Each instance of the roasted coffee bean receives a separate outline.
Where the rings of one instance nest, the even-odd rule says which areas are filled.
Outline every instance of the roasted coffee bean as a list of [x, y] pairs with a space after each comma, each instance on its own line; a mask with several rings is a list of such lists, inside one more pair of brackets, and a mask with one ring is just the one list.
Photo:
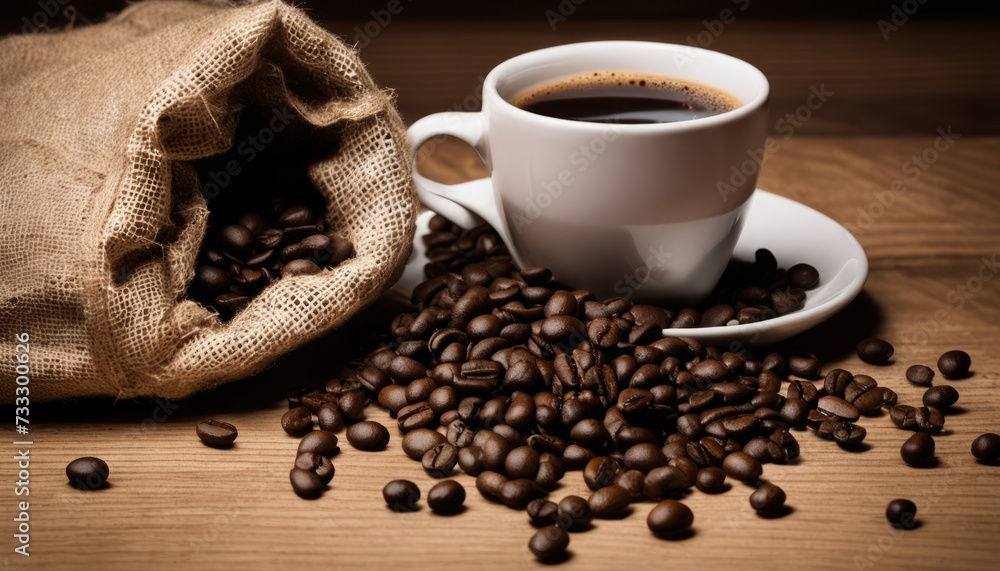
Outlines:
[[624, 464], [627, 469], [635, 469], [641, 472], [646, 473], [653, 469], [667, 464], [667, 459], [661, 449], [653, 443], [641, 443], [630, 447], [625, 453], [624, 458]]
[[699, 322], [699, 327], [717, 327], [725, 325], [736, 317], [736, 310], [733, 306], [726, 304], [719, 304], [706, 309], [701, 315]]
[[500, 495], [505, 484], [509, 482], [507, 477], [497, 472], [488, 470], [480, 473], [476, 478], [476, 486], [478, 491], [485, 497], [493, 500], [500, 501]]
[[757, 459], [762, 463], [772, 462], [779, 463], [785, 461], [785, 451], [779, 444], [765, 437], [757, 436], [746, 443], [743, 448], [744, 452]]
[[929, 388], [924, 394], [922, 400], [923, 404], [928, 407], [933, 407], [943, 412], [947, 410], [959, 400], [959, 393], [954, 387], [947, 385], [939, 385]]
[[565, 558], [570, 539], [566, 531], [555, 525], [549, 525], [537, 531], [529, 541], [528, 545], [529, 549], [539, 561], [548, 562], [556, 561]]
[[389, 385], [381, 390], [378, 395], [378, 400], [379, 404], [388, 409], [391, 415], [395, 415], [407, 404], [405, 387], [398, 385]]
[[848, 371], [838, 368], [830, 371], [826, 374], [824, 382], [824, 390], [829, 395], [839, 397], [843, 397], [847, 386], [854, 380], [854, 376]]
[[684, 308], [679, 311], [674, 319], [669, 325], [670, 328], [687, 328], [696, 327], [700, 321], [700, 314], [695, 310], [691, 308]]
[[389, 431], [380, 423], [373, 421], [362, 421], [351, 426], [347, 429], [346, 436], [349, 443], [357, 449], [371, 451], [380, 450], [386, 447], [390, 439]]
[[339, 398], [335, 395], [322, 391], [315, 391], [302, 396], [301, 401], [302, 405], [313, 413], [319, 410], [320, 407], [329, 404], [339, 404]]
[[861, 443], [864, 439], [866, 435], [866, 430], [862, 427], [849, 422], [845, 422], [823, 421], [817, 428], [817, 434], [823, 438], [835, 440], [839, 444], [846, 446], [855, 446]]
[[909, 465], [918, 467], [930, 465], [933, 461], [935, 456], [935, 441], [931, 435], [923, 432], [912, 434], [903, 444], [900, 451], [902, 459]]
[[404, 433], [420, 428], [427, 428], [432, 426], [436, 423], [437, 418], [427, 401], [405, 406], [397, 412], [397, 424], [400, 430]]
[[853, 405], [845, 400], [838, 397], [828, 395], [820, 398], [817, 403], [817, 410], [824, 413], [834, 416], [843, 421], [854, 422], [860, 418], [860, 414], [857, 408]]
[[406, 397], [409, 404], [425, 403], [429, 406], [427, 402], [431, 392], [437, 388], [436, 383], [430, 377], [425, 377], [411, 382], [406, 388]]
[[645, 474], [637, 470], [632, 470], [620, 471], [617, 476], [614, 483], [626, 489], [631, 493], [633, 501], [638, 500], [642, 498], [645, 479]]
[[938, 370], [948, 379], [955, 379], [962, 378], [968, 375], [971, 364], [971, 359], [967, 352], [957, 350], [953, 350], [942, 354], [937, 363]]
[[884, 394], [879, 388], [876, 381], [872, 377], [865, 375], [858, 375], [854, 379], [846, 388], [844, 392], [844, 399], [854, 405], [858, 410], [860, 414], [869, 415], [879, 411], [884, 401]]
[[304, 499], [314, 499], [319, 497], [323, 492], [325, 485], [315, 471], [295, 467], [290, 470], [289, 476], [291, 485], [295, 493], [300, 497]]
[[406, 385], [413, 381], [427, 376], [427, 368], [418, 361], [404, 356], [398, 355], [391, 360], [387, 373], [400, 384]]
[[731, 371], [722, 361], [711, 359], [705, 359], [692, 367], [688, 370], [698, 379], [708, 383], [717, 383], [727, 378], [731, 375]]
[[540, 460], [540, 454], [534, 449], [528, 446], [520, 446], [512, 449], [506, 457], [504, 461], [504, 465], [507, 476], [512, 479], [530, 478], [533, 479], [538, 471]]
[[875, 365], [884, 365], [888, 363], [893, 355], [894, 349], [892, 345], [883, 339], [875, 338], [869, 338], [861, 341], [857, 346], [857, 353], [860, 358], [867, 363]]
[[818, 429], [822, 423], [827, 423], [835, 424], [839, 421], [838, 417], [818, 410], [810, 410], [806, 420], [806, 424], [809, 428]]
[[886, 387], [878, 387], [882, 393], [882, 408], [891, 408], [897, 405], [898, 400], [898, 396], [893, 390]]
[[915, 519], [917, 508], [913, 501], [905, 499], [894, 499], [887, 504], [886, 512], [886, 516], [889, 521], [895, 528], [906, 529], [912, 528], [915, 524]]
[[817, 286], [820, 278], [818, 271], [813, 266], [804, 263], [800, 263], [794, 265], [788, 269], [787, 274], [790, 285], [795, 288], [811, 289]]
[[228, 224], [221, 227], [218, 231], [217, 235], [221, 249], [226, 253], [238, 259], [245, 259], [251, 253], [255, 239], [254, 233], [244, 226], [236, 224]]
[[475, 435], [473, 444], [482, 450], [483, 465], [487, 470], [494, 471], [503, 471], [506, 458], [511, 449], [509, 441], [501, 436], [489, 430], [482, 430]]
[[276, 226], [280, 228], [285, 228], [309, 225], [315, 223], [316, 217], [312, 210], [306, 207], [300, 206], [293, 206], [284, 210], [277, 219]]
[[419, 487], [414, 483], [408, 480], [399, 479], [388, 482], [384, 487], [382, 491], [383, 498], [390, 509], [399, 512], [404, 512], [415, 511], [418, 509], [417, 502], [421, 495]]
[[622, 513], [629, 505], [631, 501], [631, 493], [623, 487], [615, 484], [601, 488], [593, 492], [588, 500], [588, 505], [593, 516], [600, 518], [612, 518]]
[[679, 492], [688, 488], [693, 484], [687, 473], [674, 466], [661, 466], [650, 471], [645, 477], [643, 481], [643, 494], [650, 499], [660, 499], [671, 494]]
[[454, 469], [458, 462], [458, 449], [450, 443], [443, 443], [436, 446], [426, 452], [422, 458], [422, 465], [426, 472], [432, 476], [438, 478], [448, 476]]
[[561, 460], [558, 456], [548, 453], [541, 453], [540, 460], [534, 479], [537, 484], [545, 490], [550, 491], [554, 489], [565, 473], [565, 468]]
[[570, 440], [580, 445], [597, 451], [607, 445], [611, 437], [607, 430], [600, 421], [593, 419], [583, 419], [576, 423], [570, 431]]
[[914, 407], [906, 405], [897, 405], [890, 410], [890, 418], [895, 424], [901, 428], [924, 432], [929, 432], [934, 433], [939, 432], [943, 429], [944, 421], [944, 416], [938, 409], [931, 407]]
[[558, 505], [553, 502], [542, 498], [530, 501], [526, 507], [526, 511], [529, 517], [531, 524], [537, 527], [556, 524], [558, 520]]
[[797, 352], [788, 356], [787, 361], [788, 372], [807, 379], [813, 379], [818, 378], [820, 373], [821, 363], [814, 355], [804, 352]]
[[196, 273], [196, 278], [198, 283], [205, 288], [214, 292], [221, 292], [226, 290], [230, 287], [231, 281], [231, 274], [224, 270], [208, 265], [202, 265], [197, 268]]
[[744, 452], [737, 452], [727, 455], [722, 463], [722, 468], [728, 477], [744, 482], [754, 482], [759, 479], [763, 471], [760, 461]]
[[928, 367], [919, 364], [910, 366], [905, 373], [907, 380], [914, 384], [924, 386], [929, 386], [932, 382], [934, 375], [934, 371]]
[[427, 504], [436, 514], [454, 514], [460, 511], [466, 498], [466, 492], [463, 486], [455, 480], [445, 480], [436, 484], [428, 491], [427, 498]]
[[296, 259], [288, 262], [281, 267], [281, 273], [282, 277], [286, 277], [302, 275], [311, 275], [319, 273], [321, 269], [314, 261], [306, 259]]
[[575, 444], [569, 444], [563, 452], [562, 456], [562, 460], [566, 468], [571, 470], [582, 469], [596, 456], [595, 452], [591, 450]]
[[817, 389], [811, 382], [801, 381], [791, 381], [786, 391], [786, 399], [800, 399], [805, 401], [810, 404], [816, 403], [819, 396]]
[[724, 492], [727, 488], [726, 481], [726, 474], [722, 469], [710, 466], [700, 469], [696, 477], [695, 484], [698, 489], [704, 493], [715, 494]]
[[647, 526], [653, 534], [659, 537], [673, 537], [688, 531], [693, 523], [694, 519], [693, 512], [684, 504], [675, 500], [668, 499], [660, 502], [650, 511], [647, 517]]
[[237, 437], [238, 433], [237, 428], [233, 425], [226, 422], [214, 420], [210, 420], [198, 424], [196, 428], [197, 435], [205, 445], [217, 448], [226, 448], [231, 446]]
[[312, 471], [316, 473], [323, 485], [329, 484], [334, 476], [335, 469], [331, 461], [326, 457], [320, 454], [306, 452], [297, 456], [295, 462], [295, 467]]
[[895, 405], [890, 411], [890, 419], [898, 427], [906, 429], [913, 429], [915, 422], [915, 407], [907, 405]]
[[302, 436], [313, 429], [312, 412], [307, 408], [303, 406], [301, 406], [290, 409], [281, 416], [281, 425], [283, 430], [288, 434], [294, 436]]
[[597, 318], [590, 322], [587, 327], [588, 339], [596, 346], [603, 349], [610, 349], [616, 347], [621, 338], [621, 333], [615, 322], [607, 318]]
[[461, 449], [471, 445], [474, 438], [474, 432], [463, 420], [459, 419], [449, 424], [446, 437], [448, 442], [457, 448]]
[[596, 490], [613, 484], [620, 469], [619, 465], [613, 458], [606, 456], [599, 456], [588, 461], [583, 470], [583, 475], [586, 485], [592, 490]]
[[972, 444], [971, 449], [972, 455], [982, 463], [991, 464], [996, 463], [1000, 458], [1000, 435], [993, 433], [984, 433], [975, 439]]
[[775, 515], [781, 512], [784, 507], [786, 500], [786, 494], [781, 488], [775, 485], [769, 483], [763, 485], [758, 488], [751, 494], [749, 499], [751, 507], [759, 513], [766, 515]]
[[506, 482], [500, 490], [499, 497], [500, 501], [510, 508], [517, 509], [522, 509], [532, 500], [546, 496], [548, 492], [543, 488], [531, 479], [523, 478], [519, 479], [511, 479]]
[[475, 446], [467, 446], [459, 450], [458, 457], [458, 463], [463, 472], [472, 476], [477, 476], [484, 471], [482, 456], [482, 450]]
[[790, 291], [778, 289], [771, 292], [771, 306], [778, 315], [785, 315], [799, 309], [802, 305], [802, 300], [800, 299]]
[[811, 409], [809, 405], [805, 400], [794, 398], [788, 398], [781, 409], [780, 414], [781, 418], [791, 426], [796, 428], [800, 428], [804, 427], [809, 413]]
[[297, 449], [298, 454], [310, 452], [320, 454], [329, 457], [339, 453], [338, 439], [336, 435], [331, 432], [323, 430], [315, 430], [305, 435], [301, 440]]
[[98, 490], [104, 486], [109, 476], [109, 468], [106, 462], [96, 457], [81, 457], [70, 462], [67, 466], [65, 472], [70, 484], [74, 487], [80, 490]]
[[357, 422], [364, 419], [364, 410], [367, 403], [367, 399], [361, 391], [350, 391], [342, 395], [339, 399], [337, 406], [346, 422]]
[[439, 415], [447, 411], [456, 409], [458, 405], [458, 399], [456, 393], [452, 387], [446, 386], [440, 386], [431, 391], [426, 400], [434, 414]]

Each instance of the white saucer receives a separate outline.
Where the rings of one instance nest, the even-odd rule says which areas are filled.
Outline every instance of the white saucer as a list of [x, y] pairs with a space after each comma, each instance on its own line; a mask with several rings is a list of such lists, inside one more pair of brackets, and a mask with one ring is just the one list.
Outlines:
[[[772, 252], [783, 268], [801, 262], [811, 264], [820, 274], [820, 286], [809, 291], [803, 308], [790, 314], [752, 324], [705, 328], [663, 329], [664, 336], [684, 336], [717, 346], [739, 343], [752, 347], [777, 343], [805, 331], [827, 319], [845, 307], [860, 293], [868, 274], [868, 261], [862, 246], [849, 231], [831, 218], [801, 203], [758, 189], [753, 197], [743, 230], [732, 257], [745, 261], [753, 261], [756, 249], [765, 248]], [[423, 280], [423, 268], [427, 262], [426, 249], [419, 237], [428, 232], [428, 222], [434, 213], [427, 211], [418, 216], [413, 252], [396, 287], [407, 293]]]

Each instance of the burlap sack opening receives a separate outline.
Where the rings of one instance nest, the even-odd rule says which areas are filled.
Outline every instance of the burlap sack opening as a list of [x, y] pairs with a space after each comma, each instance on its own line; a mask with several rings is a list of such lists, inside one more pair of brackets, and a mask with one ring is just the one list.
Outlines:
[[[302, 12], [275, 0], [236, 8], [156, 0], [135, 4], [104, 24], [61, 33], [8, 38], [0, 43], [0, 265], [0, 352], [14, 356], [17, 333], [30, 334], [30, 395], [36, 401], [92, 396], [180, 398], [256, 372], [289, 350], [341, 324], [391, 286], [410, 253], [416, 209], [404, 126], [390, 99], [369, 77], [354, 50], [309, 20]], [[286, 108], [314, 129], [335, 131], [339, 143], [308, 167], [308, 178], [325, 200], [327, 226], [354, 241], [356, 257], [318, 275], [278, 279], [227, 323], [187, 296], [209, 213], [191, 161], [225, 151], [233, 145], [235, 128], [246, 105], [272, 111]], [[14, 400], [14, 365], [0, 369], [1, 400]]]

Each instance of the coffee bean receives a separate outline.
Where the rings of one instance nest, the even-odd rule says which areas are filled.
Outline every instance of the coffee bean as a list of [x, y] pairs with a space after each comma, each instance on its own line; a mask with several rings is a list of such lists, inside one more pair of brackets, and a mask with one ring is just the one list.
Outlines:
[[790, 285], [795, 288], [811, 289], [817, 286], [820, 278], [819, 274], [815, 267], [804, 263], [800, 263], [794, 265], [788, 269], [787, 273]]
[[613, 459], [607, 456], [599, 456], [588, 461], [583, 470], [583, 477], [586, 484], [591, 490], [596, 490], [613, 484], [620, 469], [619, 464]]
[[853, 405], [845, 400], [838, 397], [828, 395], [820, 398], [817, 403], [817, 410], [824, 413], [834, 416], [843, 421], [852, 422], [860, 419], [860, 414], [857, 408]]
[[422, 465], [426, 472], [433, 477], [439, 478], [448, 476], [454, 469], [458, 462], [458, 449], [449, 443], [444, 443], [436, 446], [426, 452], [422, 458]]
[[922, 400], [923, 404], [928, 407], [933, 407], [942, 411], [947, 411], [950, 407], [956, 403], [959, 398], [959, 393], [954, 387], [947, 385], [940, 385], [929, 388], [924, 394]]
[[882, 404], [883, 408], [891, 408], [897, 405], [898, 400], [898, 396], [893, 390], [886, 387], [879, 387], [883, 397]]
[[716, 327], [723, 326], [736, 317], [736, 310], [733, 306], [726, 304], [719, 304], [711, 307], [705, 310], [701, 315], [699, 323], [699, 327]]
[[551, 562], [559, 560], [565, 557], [569, 542], [569, 536], [564, 530], [559, 527], [554, 525], [550, 525], [538, 530], [529, 541], [528, 545], [529, 549], [535, 556], [539, 560], [545, 562]]
[[463, 486], [455, 480], [445, 480], [436, 484], [428, 491], [427, 498], [427, 504], [435, 513], [442, 514], [454, 514], [460, 511], [466, 498], [466, 492]]
[[667, 496], [687, 489], [694, 483], [687, 473], [673, 466], [663, 466], [651, 470], [645, 477], [643, 483], [643, 495], [650, 499], [661, 499]]
[[865, 428], [849, 422], [824, 421], [820, 423], [817, 429], [817, 434], [823, 438], [835, 440], [837, 443], [846, 447], [857, 446], [863, 441], [867, 433]]
[[726, 484], [726, 474], [722, 469], [710, 466], [700, 469], [696, 477], [695, 484], [698, 489], [704, 493], [715, 494], [724, 492], [727, 489]]
[[875, 365], [884, 365], [888, 363], [893, 355], [894, 349], [892, 345], [883, 339], [875, 338], [869, 338], [861, 341], [857, 346], [857, 353], [860, 358], [867, 363]]
[[309, 452], [297, 455], [294, 467], [314, 471], [320, 479], [323, 485], [329, 484], [334, 476], [335, 469], [331, 461], [326, 457], [322, 455]]
[[805, 401], [810, 404], [814, 404], [820, 396], [815, 386], [811, 382], [805, 381], [800, 381], [796, 380], [790, 382], [786, 392], [787, 399], [800, 399]]
[[325, 485], [315, 471], [296, 467], [291, 469], [289, 476], [291, 485], [295, 493], [300, 497], [304, 499], [314, 499], [319, 497], [323, 492]]
[[722, 468], [725, 472], [727, 476], [742, 482], [754, 482], [758, 480], [762, 473], [762, 467], [760, 462], [755, 458], [743, 452], [735, 452], [726, 456], [722, 463]]
[[886, 516], [890, 523], [896, 528], [907, 529], [914, 527], [917, 508], [913, 501], [905, 499], [894, 499], [887, 504], [886, 512]]
[[219, 292], [227, 290], [230, 286], [231, 282], [231, 274], [224, 270], [208, 265], [202, 265], [197, 268], [196, 273], [196, 279], [199, 284], [209, 290], [215, 292]]
[[805, 400], [793, 398], [788, 398], [780, 411], [781, 418], [791, 426], [797, 428], [801, 428], [805, 426], [807, 417], [811, 409], [809, 405]]
[[311, 260], [303, 259], [297, 259], [284, 264], [281, 268], [281, 273], [282, 277], [286, 277], [302, 275], [310, 275], [317, 274], [322, 270], [316, 263]]
[[338, 432], [344, 428], [344, 420], [342, 415], [336, 405], [328, 404], [321, 407], [316, 413], [320, 429], [330, 432]]
[[828, 395], [842, 397], [848, 385], [854, 380], [854, 376], [848, 371], [838, 368], [830, 371], [826, 374], [824, 382], [824, 389]]
[[338, 439], [336, 435], [331, 432], [323, 430], [314, 430], [306, 435], [301, 439], [297, 451], [299, 455], [308, 452], [315, 453], [330, 457], [339, 453]]
[[398, 479], [389, 482], [383, 487], [382, 494], [384, 499], [389, 508], [394, 511], [401, 512], [415, 511], [418, 509], [417, 502], [421, 495], [418, 485], [408, 480]]
[[927, 433], [920, 432], [914, 434], [905, 441], [902, 446], [900, 451], [902, 459], [910, 466], [925, 466], [929, 465], [933, 462], [935, 453], [935, 442], [932, 436]]
[[647, 526], [653, 534], [659, 537], [674, 537], [688, 531], [693, 523], [694, 518], [692, 510], [684, 504], [674, 500], [668, 499], [660, 502], [652, 508], [647, 517]]
[[781, 512], [784, 507], [786, 499], [786, 493], [779, 487], [772, 484], [764, 484], [755, 490], [750, 496], [749, 500], [752, 508], [759, 513], [766, 515], [775, 515]]
[[281, 416], [281, 425], [283, 430], [288, 434], [294, 436], [301, 436], [313, 430], [312, 413], [308, 408], [302, 406], [290, 409]]
[[301, 226], [313, 224], [316, 218], [314, 213], [309, 208], [301, 206], [293, 206], [284, 210], [277, 219], [276, 226], [280, 228], [285, 228]]
[[865, 375], [858, 375], [846, 388], [844, 392], [844, 399], [854, 405], [858, 410], [860, 414], [870, 415], [876, 413], [881, 407], [884, 401], [884, 394], [879, 388], [876, 381], [872, 377]]
[[638, 470], [643, 473], [647, 473], [653, 469], [667, 464], [667, 459], [661, 449], [653, 443], [639, 443], [629, 448], [624, 455], [624, 463], [626, 468]]
[[788, 372], [807, 379], [816, 379], [819, 375], [821, 366], [821, 362], [812, 354], [804, 352], [797, 352], [788, 356], [787, 361]]
[[380, 450], [386, 447], [390, 439], [389, 431], [380, 423], [373, 421], [363, 421], [349, 427], [346, 432], [346, 436], [349, 443], [357, 449], [371, 451]]
[[498, 496], [501, 501], [507, 506], [514, 509], [523, 509], [530, 501], [547, 495], [547, 491], [531, 479], [523, 478], [518, 479], [511, 479], [505, 482], [501, 488]]
[[328, 404], [339, 404], [339, 399], [337, 396], [327, 392], [318, 390], [301, 396], [300, 400], [302, 405], [312, 412], [315, 413], [321, 407]]
[[506, 457], [504, 461], [505, 470], [509, 478], [515, 479], [526, 478], [534, 478], [538, 471], [540, 460], [540, 454], [534, 449], [529, 446], [520, 446], [512, 449]]
[[529, 517], [531, 524], [538, 527], [555, 524], [558, 519], [558, 505], [553, 502], [542, 498], [530, 501], [526, 507], [526, 511]]
[[621, 332], [613, 320], [601, 317], [593, 320], [588, 324], [587, 329], [588, 339], [596, 346], [603, 349], [610, 349], [616, 346], [619, 342], [621, 337]]
[[207, 445], [217, 448], [226, 448], [232, 445], [238, 434], [236, 427], [232, 424], [221, 421], [212, 420], [197, 424], [196, 432], [201, 441]]
[[255, 238], [254, 234], [244, 226], [235, 224], [227, 224], [220, 228], [217, 235], [219, 240], [219, 244], [224, 252], [236, 258], [243, 259], [251, 252], [254, 244]]
[[593, 492], [588, 500], [588, 504], [593, 515], [599, 518], [612, 518], [622, 513], [628, 506], [631, 501], [631, 493], [626, 489], [616, 484], [613, 484], [609, 486], [601, 488]]
[[996, 463], [1000, 458], [1000, 435], [993, 433], [984, 433], [974, 440], [971, 447], [972, 455], [982, 463], [991, 464]]
[[953, 350], [942, 354], [937, 363], [938, 370], [947, 378], [952, 379], [962, 378], [968, 375], [971, 364], [971, 359], [967, 352], [957, 350]]
[[103, 488], [109, 476], [109, 468], [106, 462], [96, 457], [81, 457], [70, 462], [67, 466], [65, 471], [70, 484], [74, 487], [80, 490], [97, 490]]
[[928, 367], [919, 364], [910, 366], [905, 373], [907, 380], [914, 384], [924, 386], [929, 386], [932, 382], [934, 375], [934, 371]]
[[435, 425], [437, 418], [429, 404], [425, 401], [406, 406], [399, 410], [397, 414], [397, 424], [400, 430], [404, 433], [420, 428], [427, 428]]

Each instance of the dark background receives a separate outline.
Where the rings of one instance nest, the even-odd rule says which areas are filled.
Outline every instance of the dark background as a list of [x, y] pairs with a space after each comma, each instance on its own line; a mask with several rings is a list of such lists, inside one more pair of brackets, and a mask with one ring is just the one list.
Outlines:
[[[892, 13], [894, 5], [911, 12], [916, 6], [921, 19], [978, 19], [996, 17], [983, 12], [990, 11], [991, 2], [966, 0], [842, 0], [834, 2], [822, 2], [798, 0], [578, 0], [507, 0], [500, 2], [457, 0], [397, 0], [406, 8], [397, 16], [402, 19], [544, 19], [546, 10], [570, 12], [574, 19], [631, 19], [642, 18], [687, 19], [716, 18], [723, 9], [746, 5], [741, 17], [755, 19], [871, 19], [888, 18]], [[47, 12], [57, 5], [60, 13], [50, 16], [49, 27], [63, 26], [75, 17], [79, 21], [100, 21], [107, 14], [119, 11], [128, 3], [124, 0], [9, 0], [0, 7], [0, 30], [4, 33], [16, 32], [38, 11]], [[385, 10], [391, 0], [326, 1], [322, 0], [297, 0], [294, 4], [306, 9], [317, 19], [367, 19], [372, 17], [371, 11]]]

